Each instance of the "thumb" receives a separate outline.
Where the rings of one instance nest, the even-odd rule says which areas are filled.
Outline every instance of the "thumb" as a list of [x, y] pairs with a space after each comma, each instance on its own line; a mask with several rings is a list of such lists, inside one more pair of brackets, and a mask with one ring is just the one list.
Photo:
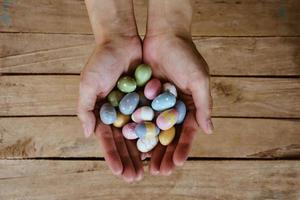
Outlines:
[[96, 87], [91, 84], [89, 84], [85, 81], [83, 79], [80, 83], [79, 92], [79, 97], [77, 111], [78, 118], [80, 119], [83, 129], [85, 136], [88, 137], [93, 134], [95, 129], [96, 119], [93, 111], [94, 109], [97, 98], [97, 92], [95, 88]]
[[209, 78], [205, 78], [201, 77], [203, 78], [199, 78], [191, 84], [191, 88], [190, 89], [192, 93], [193, 100], [196, 108], [196, 118], [199, 125], [203, 130], [206, 134], [211, 134], [213, 131], [213, 124], [211, 118], [212, 104], [212, 100], [209, 83]]

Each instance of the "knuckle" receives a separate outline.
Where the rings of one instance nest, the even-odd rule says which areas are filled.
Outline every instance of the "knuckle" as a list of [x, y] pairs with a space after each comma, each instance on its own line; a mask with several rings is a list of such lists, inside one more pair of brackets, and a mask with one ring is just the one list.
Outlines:
[[195, 85], [195, 82], [199, 87], [199, 85], [204, 86], [209, 86], [210, 78], [207, 74], [200, 72], [196, 72], [190, 79], [190, 83], [191, 85]]

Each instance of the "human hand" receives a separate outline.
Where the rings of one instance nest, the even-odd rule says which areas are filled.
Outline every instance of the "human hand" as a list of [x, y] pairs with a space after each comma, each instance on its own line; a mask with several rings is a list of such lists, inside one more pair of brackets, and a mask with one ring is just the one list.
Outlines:
[[212, 100], [210, 91], [208, 67], [205, 61], [197, 50], [190, 36], [186, 35], [179, 35], [168, 33], [165, 34], [151, 35], [146, 36], [143, 43], [143, 54], [144, 62], [151, 65], [153, 70], [153, 75], [158, 78], [171, 81], [179, 88], [186, 103], [188, 108], [188, 112], [180, 133], [175, 134], [178, 136], [170, 145], [166, 146], [159, 145], [151, 152], [150, 171], [153, 174], [169, 175], [176, 166], [181, 166], [187, 158], [195, 135], [198, 130], [198, 126], [199, 124], [206, 134], [212, 133], [213, 129], [211, 118]]
[[[85, 135], [87, 137], [94, 133], [100, 141], [105, 160], [112, 171], [116, 175], [122, 176], [124, 180], [130, 182], [136, 180], [140, 180], [143, 176], [143, 166], [135, 142], [124, 140], [120, 130], [116, 128], [104, 124], [99, 120], [97, 108], [97, 104], [103, 100], [114, 87], [117, 81], [122, 74], [132, 70], [131, 68], [141, 63], [142, 59], [142, 51], [141, 40], [137, 33], [136, 27], [133, 15], [132, 2], [120, 0], [86, 0], [86, 3], [96, 42], [96, 46], [81, 74], [78, 108], [78, 116], [82, 124]], [[106, 12], [109, 10], [115, 12]]]
[[123, 176], [126, 181], [140, 180], [143, 175], [143, 168], [139, 153], [134, 142], [130, 141], [124, 139], [119, 129], [104, 124], [95, 117], [94, 110], [96, 102], [103, 100], [114, 87], [119, 77], [125, 72], [130, 71], [130, 66], [135, 66], [141, 62], [142, 55], [141, 50], [141, 46], [139, 37], [132, 38], [119, 38], [102, 45], [97, 45], [87, 63], [81, 74], [80, 91], [78, 106], [78, 116], [82, 123], [84, 131], [86, 137], [89, 137], [94, 131], [100, 142], [105, 159], [114, 174]]

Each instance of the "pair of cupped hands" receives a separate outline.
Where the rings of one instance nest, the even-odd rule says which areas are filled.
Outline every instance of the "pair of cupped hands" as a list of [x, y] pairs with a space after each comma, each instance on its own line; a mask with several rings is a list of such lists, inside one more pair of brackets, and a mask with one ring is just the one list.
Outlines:
[[[200, 127], [205, 133], [210, 134], [213, 130], [213, 125], [211, 119], [212, 102], [209, 77], [208, 67], [205, 61], [197, 50], [190, 36], [183, 36], [168, 33], [156, 35], [146, 35], [143, 41], [138, 35], [134, 36], [117, 36], [103, 43], [96, 46], [81, 74], [79, 99], [78, 106], [78, 115], [83, 127], [86, 138], [95, 133], [100, 142], [105, 159], [113, 174], [120, 176], [127, 182], [137, 181], [143, 178], [144, 172], [143, 159], [150, 156], [149, 170], [152, 175], [170, 175], [176, 166], [182, 166], [187, 159], [191, 148], [192, 142]], [[182, 127], [176, 131], [176, 137], [170, 145], [166, 146], [159, 144], [150, 153], [141, 153], [137, 150], [136, 141], [126, 140], [119, 129], [102, 123], [97, 115], [97, 104], [103, 100], [115, 86], [120, 76], [133, 70], [139, 63], [145, 63], [151, 65], [154, 77], [174, 83], [180, 91], [182, 96], [188, 108], [188, 112]]]

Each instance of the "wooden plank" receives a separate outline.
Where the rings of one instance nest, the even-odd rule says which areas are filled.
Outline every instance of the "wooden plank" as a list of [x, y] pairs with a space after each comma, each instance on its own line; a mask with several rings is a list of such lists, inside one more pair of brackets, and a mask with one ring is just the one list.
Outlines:
[[43, 51], [47, 52], [47, 50], [52, 50], [52, 51], [60, 49], [67, 49], [71, 47], [78, 47], [92, 44], [94, 41], [94, 36], [92, 35], [63, 34], [50, 34], [28, 33], [0, 33], [0, 58], [11, 56], [27, 54], [33, 53], [37, 53]]
[[[213, 135], [206, 135], [201, 132], [196, 136], [190, 157], [212, 157], [235, 158], [300, 158], [300, 139], [299, 135], [300, 125], [300, 120], [264, 119], [254, 119], [224, 118], [213, 118], [215, 130]], [[80, 124], [76, 117], [34, 117], [16, 118], [0, 118], [0, 158], [22, 158], [45, 157], [103, 157], [99, 146], [99, 142], [95, 136], [88, 139], [84, 138]]]
[[[300, 76], [300, 55], [299, 51], [300, 41], [300, 37], [217, 37], [211, 38], [199, 37], [195, 37], [194, 41], [197, 47], [209, 64], [212, 75], [271, 76]], [[86, 62], [94, 46], [93, 41], [93, 36], [89, 35], [59, 34], [40, 34], [8, 33], [2, 33], [0, 36], [0, 73], [79, 73]]]
[[152, 176], [146, 175], [143, 181], [136, 183], [129, 184], [112, 175], [103, 161], [58, 161], [36, 160], [0, 160], [0, 196], [4, 199], [12, 199], [10, 200], [23, 199], [25, 195], [27, 199], [40, 200], [59, 199], [63, 200], [74, 199], [85, 199], [92, 200], [101, 199], [105, 200], [116, 199], [140, 199], [142, 195], [144, 200], [148, 200], [152, 199], [177, 200], [185, 199], [190, 200], [202, 199], [213, 200], [219, 199], [226, 200], [239, 199], [237, 200], [263, 199], [298, 200], [300, 197], [300, 161], [193, 161], [186, 163], [183, 167], [178, 169], [169, 177]]
[[[224, 0], [220, 1], [202, 0], [193, 0], [194, 6], [193, 35], [198, 36], [286, 36], [294, 36], [300, 34], [300, 16], [299, 12], [300, 4], [299, 0], [287, 0], [283, 1], [271, 0], [267, 1], [255, 0]], [[61, 0], [43, 0], [39, 1], [31, 0], [24, 1], [20, 0], [15, 0], [9, 7], [6, 12], [9, 19], [0, 23], [0, 31], [11, 32], [28, 32], [51, 33], [68, 33], [91, 34], [91, 30], [85, 6], [83, 1]], [[145, 33], [147, 13], [147, 1], [141, 0], [136, 0], [134, 3], [138, 27], [141, 34]], [[1, 4], [3, 5], [4, 0], [0, 0]]]
[[[296, 118], [300, 118], [300, 79], [286, 78], [250, 78], [212, 77], [212, 93], [214, 101], [214, 105], [213, 116], [257, 117]], [[75, 75], [53, 76], [55, 75], [43, 76], [33, 76], [0, 76], [0, 116], [41, 115], [75, 115], [79, 81], [79, 76]]]

